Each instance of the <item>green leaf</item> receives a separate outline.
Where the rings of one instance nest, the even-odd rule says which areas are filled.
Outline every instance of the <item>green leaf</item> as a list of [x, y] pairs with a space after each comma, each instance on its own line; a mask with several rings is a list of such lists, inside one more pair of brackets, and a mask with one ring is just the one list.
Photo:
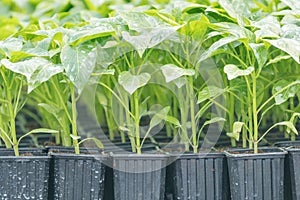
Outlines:
[[34, 57], [27, 60], [14, 63], [13, 63], [6, 59], [1, 60], [1, 63], [8, 69], [16, 73], [22, 74], [26, 77], [28, 85], [28, 94], [42, 83], [47, 81], [53, 76], [57, 74], [62, 72], [64, 70], [59, 66], [54, 64], [50, 61], [46, 59], [37, 57]]
[[241, 76], [245, 76], [250, 74], [254, 71], [254, 67], [248, 67], [248, 68], [243, 70], [239, 69], [236, 65], [230, 64], [229, 64], [224, 67], [224, 72], [226, 73], [228, 80], [231, 80]]
[[8, 38], [8, 39], [4, 41], [0, 41], [0, 49], [3, 49], [6, 54], [7, 58], [8, 56], [9, 58], [10, 52], [16, 51], [20, 51], [22, 49], [23, 45], [23, 39], [15, 38]]
[[109, 23], [105, 22], [101, 22], [101, 20], [98, 21], [100, 22], [95, 22], [95, 21], [92, 23], [74, 30], [73, 34], [72, 35], [69, 40], [70, 44], [76, 46], [80, 45], [79, 44], [84, 42], [90, 40], [101, 37], [108, 36], [115, 32], [115, 29], [113, 25]]
[[282, 0], [282, 2], [288, 6], [293, 10], [299, 11], [300, 9], [300, 2], [297, 0]]
[[236, 140], [237, 141], [239, 141], [240, 133], [226, 133], [227, 136]]
[[155, 113], [153, 117], [151, 119], [149, 126], [149, 130], [150, 130], [159, 124], [164, 120], [166, 119], [167, 115], [170, 110], [170, 109], [169, 105], [168, 107], [166, 107], [162, 109]]
[[[295, 120], [296, 118], [300, 118], [300, 113], [293, 113], [293, 114], [290, 119], [289, 121], [293, 124], [295, 124]], [[291, 132], [291, 130], [288, 126], [286, 131], [289, 135]]]
[[275, 104], [278, 105], [279, 105], [285, 102], [290, 98], [295, 97], [295, 96], [299, 90], [299, 85], [294, 85], [284, 90], [284, 88], [291, 84], [291, 81], [284, 80], [280, 80], [274, 85], [272, 89], [272, 93], [273, 95], [278, 92], [282, 90], [279, 94], [275, 96]]
[[198, 104], [203, 102], [207, 100], [218, 96], [224, 93], [227, 90], [213, 86], [208, 86], [204, 88], [198, 93], [198, 100], [197, 102]]
[[235, 41], [239, 39], [240, 38], [233, 36], [229, 36], [231, 37], [222, 38], [211, 45], [208, 50], [205, 51], [200, 57], [198, 62], [200, 62], [207, 59], [208, 58], [214, 55], [215, 52], [217, 52], [217, 50], [225, 45]]
[[274, 125], [279, 126], [287, 126], [294, 134], [298, 135], [298, 132], [296, 128], [292, 122], [288, 121], [284, 121], [282, 122], [277, 123]]
[[242, 132], [242, 127], [246, 124], [242, 122], [234, 122], [233, 126], [232, 133], [227, 133], [227, 136], [233, 138], [237, 141], [239, 141], [241, 130]]
[[267, 66], [271, 64], [274, 64], [284, 60], [287, 60], [291, 58], [291, 56], [287, 55], [280, 55], [270, 60], [266, 65]]
[[39, 128], [32, 130], [29, 132], [21, 136], [18, 141], [18, 145], [20, 143], [22, 139], [32, 134], [39, 133], [45, 133], [58, 134], [59, 132], [60, 131], [50, 129], [42, 128]]
[[232, 129], [234, 133], [240, 133], [242, 129], [242, 127], [246, 124], [242, 122], [234, 122], [233, 127], [233, 129]]
[[267, 51], [267, 50], [264, 44], [258, 44], [250, 43], [249, 45], [253, 52], [257, 62], [259, 69], [260, 70], [262, 69], [268, 58]]
[[300, 41], [298, 41], [293, 39], [283, 38], [279, 38], [281, 39], [273, 40], [265, 39], [265, 41], [287, 53], [299, 64], [300, 64]]
[[209, 120], [205, 121], [203, 126], [206, 126], [214, 123], [221, 122], [223, 122], [227, 120], [221, 117], [215, 117]]
[[270, 15], [266, 17], [261, 19], [262, 20], [252, 22], [252, 26], [259, 29], [260, 30], [255, 31], [255, 34], [257, 38], [278, 38], [281, 32], [281, 27], [280, 23], [276, 17]]
[[109, 66], [121, 57], [128, 52], [130, 52], [134, 51], [134, 47], [125, 41], [117, 41], [119, 42], [112, 40], [114, 41], [109, 41], [103, 46], [98, 45], [97, 48], [97, 65], [101, 66], [103, 68], [108, 68], [108, 66]]
[[80, 94], [85, 85], [88, 81], [95, 66], [97, 54], [96, 53], [96, 48], [94, 48], [88, 45], [82, 45], [78, 47], [64, 46], [62, 50], [60, 55], [62, 64], [63, 67], [67, 76], [70, 80], [76, 87]]
[[23, 48], [22, 50], [27, 53], [33, 55], [38, 56], [42, 56], [47, 57], [45, 56], [50, 56], [48, 49], [49, 49], [52, 39], [53, 38], [46, 38], [38, 42], [36, 46], [32, 48]]
[[179, 32], [185, 35], [192, 37], [193, 40], [198, 41], [202, 41], [206, 35], [206, 32], [208, 28], [208, 24], [210, 23], [207, 17], [201, 14], [201, 16], [199, 20], [194, 20], [187, 23], [179, 30]]
[[151, 77], [151, 75], [147, 73], [142, 73], [138, 75], [133, 75], [128, 71], [124, 72], [123, 72], [119, 75], [118, 80], [119, 84], [131, 95], [139, 88], [144, 86], [147, 84]]
[[226, 38], [235, 37], [239, 39], [239, 40], [246, 39], [250, 41], [255, 41], [255, 35], [249, 30], [235, 23], [225, 22], [219, 22], [217, 23], [213, 23], [209, 25], [211, 28], [225, 35], [225, 34], [230, 36], [223, 37]]
[[193, 69], [184, 69], [177, 66], [173, 64], [167, 64], [163, 66], [162, 65], [161, 69], [167, 83], [168, 83], [183, 76], [191, 76], [195, 75], [195, 70]]
[[124, 40], [131, 44], [136, 50], [141, 58], [146, 49], [151, 48], [159, 44], [175, 33], [178, 27], [162, 27], [158, 29], [145, 30], [143, 31], [138, 35], [133, 36], [128, 33], [130, 32], [122, 32], [122, 36]]
[[250, 18], [253, 14], [251, 11], [251, 5], [252, 1], [236, 0], [219, 0], [220, 5], [221, 5], [232, 18], [237, 19], [238, 22], [243, 25], [245, 24], [242, 17]]
[[172, 116], [169, 116], [169, 115], [164, 119], [169, 123], [175, 125], [177, 127], [181, 127], [181, 125], [178, 119]]
[[166, 27], [170, 27], [171, 26], [160, 19], [156, 17], [148, 15], [144, 13], [140, 12], [121, 12], [120, 15], [125, 22], [126, 20], [126, 22], [131, 30], [141, 30], [158, 28], [158, 29]]

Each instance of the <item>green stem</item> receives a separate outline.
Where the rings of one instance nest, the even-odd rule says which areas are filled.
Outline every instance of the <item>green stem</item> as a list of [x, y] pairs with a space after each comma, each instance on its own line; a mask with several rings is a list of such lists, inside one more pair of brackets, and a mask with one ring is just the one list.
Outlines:
[[187, 124], [187, 114], [186, 112], [188, 108], [187, 109], [185, 103], [184, 105], [185, 100], [184, 95], [183, 97], [182, 91], [183, 90], [179, 89], [178, 97], [179, 99], [181, 119], [181, 132], [182, 130], [181, 137], [181, 144], [182, 142], [185, 146], [185, 151], [188, 152], [189, 150], [189, 144], [188, 139], [189, 139], [188, 135]]
[[253, 108], [252, 106], [253, 112], [253, 122], [254, 140], [254, 152], [255, 154], [258, 153], [258, 121], [257, 104], [257, 99], [256, 92], [257, 94], [256, 83], [256, 76], [255, 72], [252, 72], [252, 83], [253, 87], [252, 94], [252, 98]]
[[249, 126], [249, 148], [252, 149], [253, 147], [253, 122], [252, 118], [253, 119], [252, 109], [251, 100], [252, 102], [251, 96], [252, 95], [248, 92], [247, 96], [249, 104], [248, 105], [248, 111], [249, 123], [248, 128]]
[[135, 112], [135, 132], [136, 142], [136, 146], [137, 154], [141, 154], [141, 149], [140, 136], [140, 132], [139, 127], [140, 129], [139, 122], [140, 124], [139, 115], [139, 100], [137, 92], [138, 91], [134, 92], [134, 100], [135, 110], [134, 108]]
[[72, 135], [76, 137], [73, 138], [73, 145], [75, 149], [75, 154], [80, 154], [79, 146], [77, 136], [78, 138], [77, 125], [77, 111], [76, 104], [75, 89], [73, 84], [70, 85], [71, 96], [72, 112], [72, 122], [71, 120], [72, 128]]
[[[230, 103], [229, 107], [230, 105], [229, 109], [230, 107], [229, 112], [229, 120], [230, 128], [230, 132], [234, 132], [233, 131], [234, 117], [235, 104], [233, 103], [235, 103], [234, 98], [233, 96], [229, 94], [229, 105]], [[231, 138], [231, 143], [232, 147], [236, 147], [236, 140], [233, 138]]]
[[194, 94], [193, 87], [193, 78], [191, 75], [189, 78], [189, 92], [190, 107], [190, 111], [191, 123], [192, 129], [193, 145], [193, 149], [194, 153], [197, 153], [198, 151], [198, 147], [197, 132], [196, 127], [195, 110]]
[[15, 116], [14, 110], [13, 108], [11, 95], [10, 91], [7, 91], [7, 97], [9, 102], [8, 107], [10, 118], [11, 138], [12, 136], [13, 147], [15, 155], [15, 156], [19, 156], [18, 146], [17, 141], [16, 131]]
[[10, 136], [12, 137], [13, 147], [15, 155], [15, 156], [19, 156], [19, 152], [18, 148], [16, 132], [15, 115], [13, 106], [12, 101], [13, 101], [11, 93], [11, 89], [8, 84], [5, 74], [4, 74], [2, 70], [1, 72], [5, 86], [6, 90], [6, 94], [8, 102], [8, 109], [10, 120]]

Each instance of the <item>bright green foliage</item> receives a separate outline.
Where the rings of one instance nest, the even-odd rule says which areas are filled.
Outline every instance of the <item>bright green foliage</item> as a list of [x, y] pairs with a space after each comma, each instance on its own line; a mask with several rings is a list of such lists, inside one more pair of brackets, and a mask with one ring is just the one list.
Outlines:
[[[168, 136], [184, 145], [186, 152], [192, 149], [197, 154], [208, 125], [221, 125], [225, 123], [224, 130], [230, 138], [233, 146], [242, 138], [243, 147], [254, 148], [257, 153], [258, 144], [272, 129], [278, 126], [294, 140], [297, 133], [295, 113], [300, 113], [299, 97], [300, 63], [300, 3], [295, 0], [250, 0], [186, 1], [150, 0], [137, 1], [113, 0], [104, 1], [88, 0], [20, 0], [16, 1], [4, 0], [0, 3], [0, 137], [7, 147], [14, 147], [17, 156], [19, 140], [16, 136], [16, 116], [27, 107], [32, 108], [40, 126], [47, 128], [38, 131], [55, 134], [56, 142], [66, 146], [74, 146], [77, 154], [80, 146], [86, 139], [82, 139], [78, 133], [76, 102], [88, 87], [97, 85], [95, 97], [97, 116], [100, 123], [108, 126], [111, 140], [116, 134], [120, 134], [123, 142], [127, 140], [131, 142], [133, 151], [140, 153], [146, 138], [151, 136], [156, 127], [165, 127]], [[146, 117], [150, 118], [147, 128], [141, 126], [141, 120]], [[95, 138], [91, 138], [99, 148], [104, 146]], [[33, 130], [24, 136], [38, 132]], [[271, 126], [266, 125], [271, 120]]]

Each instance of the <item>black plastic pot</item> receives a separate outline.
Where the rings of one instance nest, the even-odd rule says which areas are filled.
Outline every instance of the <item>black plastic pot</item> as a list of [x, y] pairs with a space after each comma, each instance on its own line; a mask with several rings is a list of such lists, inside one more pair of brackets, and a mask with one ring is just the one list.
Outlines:
[[179, 157], [175, 157], [171, 159], [176, 159], [172, 164], [168, 166], [167, 171], [167, 193], [166, 198], [169, 200], [173, 199], [176, 200], [186, 200], [190, 199], [201, 200], [226, 200], [230, 198], [229, 189], [229, 183], [228, 178], [226, 156], [222, 153], [194, 154], [184, 154]]
[[48, 191], [49, 169], [50, 158], [40, 149], [19, 149], [20, 156], [15, 158], [13, 150], [1, 149], [0, 152], [0, 199], [8, 200], [9, 199], [31, 199], [44, 200], [48, 198]]
[[[103, 199], [104, 188], [105, 172], [105, 166], [103, 163], [108, 158], [100, 154], [82, 154], [76, 155], [69, 152], [66, 153], [67, 150], [62, 150], [62, 153], [54, 153], [50, 152], [51, 158], [50, 175], [49, 196], [49, 200], [94, 200]], [[93, 152], [92, 150], [88, 150], [86, 151]]]
[[285, 163], [285, 192], [285, 199], [292, 200], [300, 200], [300, 192], [298, 188], [300, 187], [300, 167], [299, 169], [300, 163], [300, 141], [296, 141], [290, 142], [292, 141], [289, 141], [285, 142], [278, 142], [274, 144], [276, 146], [285, 148], [285, 149], [288, 153]]
[[117, 155], [113, 155], [114, 184], [114, 192], [115, 200], [164, 200], [166, 173], [166, 168], [168, 157], [164, 155], [152, 154], [145, 154], [141, 155], [131, 154], [126, 154], [122, 155], [121, 154]]
[[284, 159], [287, 152], [281, 149], [277, 148], [261, 148], [262, 153], [254, 154], [248, 152], [251, 150], [234, 150], [226, 152], [227, 157], [229, 174], [231, 195], [232, 200], [239, 200], [243, 199], [254, 200], [262, 200], [284, 200]]

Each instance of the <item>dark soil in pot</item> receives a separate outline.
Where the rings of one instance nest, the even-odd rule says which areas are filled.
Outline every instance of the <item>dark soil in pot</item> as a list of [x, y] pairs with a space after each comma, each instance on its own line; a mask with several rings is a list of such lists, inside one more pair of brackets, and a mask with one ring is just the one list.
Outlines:
[[1, 149], [0, 152], [0, 193], [0, 199], [6, 200], [13, 199], [29, 199], [44, 200], [48, 198], [48, 190], [49, 170], [50, 158], [40, 149], [23, 149], [19, 149], [21, 156], [15, 158], [13, 150], [9, 149]]
[[82, 154], [77, 155], [71, 153], [75, 152], [68, 149], [62, 149], [60, 153], [58, 149], [54, 149], [56, 153], [53, 153], [53, 150], [50, 150], [51, 159], [50, 176], [50, 184], [49, 188], [50, 192], [49, 196], [49, 200], [94, 200], [103, 199], [104, 194], [105, 174], [105, 167], [104, 163], [108, 157], [97, 153], [99, 154], [90, 154], [98, 151], [94, 149], [81, 149]]
[[226, 200], [230, 198], [226, 158], [223, 153], [213, 153], [201, 154], [185, 153], [185, 154], [174, 157], [175, 161], [167, 167], [167, 189], [166, 200], [186, 200], [190, 199], [197, 200]]
[[132, 154], [119, 154], [117, 155], [113, 155], [113, 161], [114, 183], [114, 194], [115, 200], [164, 200], [166, 171], [166, 168], [168, 157], [164, 155], [154, 154], [144, 154], [140, 155]]
[[276, 148], [260, 148], [263, 153], [253, 154], [248, 153], [254, 151], [245, 149], [241, 150], [226, 151], [228, 165], [230, 184], [231, 196], [232, 200], [239, 200], [243, 199], [254, 200], [276, 200], [284, 200], [284, 159], [287, 152], [283, 150]]

